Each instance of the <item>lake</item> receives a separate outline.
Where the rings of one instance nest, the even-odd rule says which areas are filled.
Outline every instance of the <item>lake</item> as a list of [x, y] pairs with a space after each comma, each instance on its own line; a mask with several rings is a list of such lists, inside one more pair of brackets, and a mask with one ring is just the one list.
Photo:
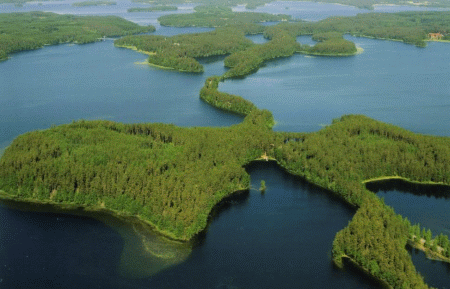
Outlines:
[[[207, 230], [187, 252], [184, 248], [164, 248], [152, 234], [144, 237], [148, 246], [159, 246], [152, 252], [176, 254], [171, 264], [154, 264], [137, 240], [142, 235], [119, 220], [96, 215], [96, 220], [81, 214], [69, 215], [58, 212], [29, 212], [30, 208], [0, 206], [0, 288], [19, 288], [188, 288], [377, 288], [378, 284], [356, 271], [335, 269], [331, 261], [331, 244], [336, 233], [347, 225], [355, 212], [322, 190], [287, 174], [270, 162], [255, 162], [247, 168], [252, 178], [252, 188], [258, 188], [261, 180], [266, 180], [267, 188], [265, 195], [255, 190], [227, 200], [216, 212]], [[112, 41], [84, 45], [60, 45], [12, 55], [11, 59], [0, 64], [0, 153], [17, 136], [28, 131], [45, 128], [79, 119], [104, 119], [123, 122], [162, 122], [185, 126], [227, 126], [241, 122], [242, 118], [219, 111], [200, 101], [198, 95], [206, 77], [224, 73], [223, 57], [200, 60], [205, 66], [204, 74], [185, 74], [138, 64], [148, 56], [133, 51], [114, 47]], [[256, 73], [243, 79], [229, 80], [220, 84], [220, 90], [237, 94], [274, 113], [277, 131], [316, 131], [342, 114], [359, 113], [421, 133], [449, 136], [450, 85], [447, 80], [450, 66], [449, 45], [442, 43], [431, 43], [424, 49], [402, 43], [345, 36], [364, 49], [362, 54], [345, 58], [294, 56], [269, 62]], [[151, 13], [125, 13], [127, 8], [141, 5], [121, 0], [116, 6], [76, 8], [70, 6], [71, 1], [25, 4], [21, 9], [10, 5], [0, 5], [0, 12], [40, 10], [79, 14], [118, 15], [141, 24], [155, 24], [157, 16]], [[391, 205], [387, 195], [396, 196], [395, 210], [413, 220], [408, 214], [423, 204], [424, 210], [418, 211], [418, 222], [443, 233], [450, 219], [447, 199], [433, 199], [429, 206], [421, 197], [400, 192], [396, 194], [378, 193]], [[340, 15], [355, 15], [360, 10], [352, 7], [317, 3], [276, 2], [257, 9], [280, 7], [296, 17], [315, 11], [309, 20], [325, 18], [329, 10]], [[448, 266], [439, 262], [432, 263], [413, 250], [410, 255], [430, 285], [443, 289], [448, 282]], [[206, 31], [210, 29], [167, 28], [157, 26], [157, 34], [168, 35]], [[400, 207], [405, 197], [418, 205]], [[300, 43], [312, 43], [309, 37], [298, 37]], [[436, 207], [442, 208], [424, 218], [424, 213]], [[192, 12], [193, 5], [186, 5], [180, 12]], [[251, 36], [255, 42], [264, 42], [261, 36]]]

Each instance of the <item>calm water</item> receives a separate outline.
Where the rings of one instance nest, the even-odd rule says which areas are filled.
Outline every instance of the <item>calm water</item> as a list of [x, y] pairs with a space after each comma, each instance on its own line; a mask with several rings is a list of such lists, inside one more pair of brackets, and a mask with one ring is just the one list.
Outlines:
[[[379, 120], [397, 125], [418, 133], [449, 136], [450, 113], [450, 82], [446, 81], [450, 67], [450, 46], [446, 43], [429, 43], [425, 49], [398, 42], [349, 37], [345, 37], [364, 49], [362, 54], [349, 57], [315, 57], [300, 55], [295, 55], [289, 58], [279, 59], [269, 62], [256, 73], [243, 79], [229, 80], [220, 84], [220, 90], [239, 95], [253, 102], [259, 107], [271, 110], [278, 124], [274, 129], [278, 131], [317, 131], [324, 125], [331, 123], [332, 119], [347, 114], [363, 114]], [[309, 44], [306, 37], [298, 37], [301, 43]], [[438, 85], [430, 85], [431, 81]]]
[[449, 275], [450, 277], [450, 264], [432, 260], [428, 259], [423, 252], [416, 249], [409, 248], [412, 259], [415, 265], [417, 270], [424, 276], [424, 279], [427, 283], [435, 288], [447, 289], [450, 288]]
[[203, 86], [206, 75], [224, 73], [223, 62], [205, 63], [205, 74], [188, 74], [154, 68], [150, 66], [134, 63], [144, 61], [148, 56], [126, 49], [114, 48], [112, 40], [99, 43], [80, 45], [64, 45], [48, 47], [39, 50], [15, 54], [10, 60], [0, 63], [0, 148], [9, 144], [16, 135], [32, 130], [47, 128], [53, 124], [57, 125], [79, 119], [105, 119], [123, 122], [157, 122], [172, 123], [183, 126], [226, 126], [240, 122], [242, 118], [213, 109], [199, 100], [199, 90]]
[[[194, 3], [180, 4], [177, 11], [141, 12], [128, 13], [127, 9], [134, 7], [148, 7], [152, 5], [136, 3], [125, 0], [117, 0], [117, 5], [105, 6], [96, 6], [76, 7], [70, 6], [76, 2], [81, 2], [81, 0], [65, 0], [63, 1], [39, 1], [27, 3], [22, 7], [17, 7], [12, 4], [0, 4], [0, 13], [35, 11], [40, 11], [53, 12], [61, 14], [94, 15], [113, 15], [121, 17], [142, 25], [146, 25], [151, 24], [158, 28], [160, 27], [157, 18], [163, 15], [178, 13], [194, 13], [193, 9], [197, 4]], [[295, 18], [310, 21], [315, 21], [327, 18], [333, 16], [354, 16], [359, 13], [366, 13], [374, 11], [354, 7], [334, 4], [307, 2], [297, 2], [283, 1], [281, 2], [273, 2], [253, 10], [246, 10], [244, 6], [238, 6], [233, 8], [234, 11], [240, 12], [244, 11], [272, 13], [275, 14], [287, 14], [291, 15]], [[374, 12], [390, 12], [444, 10], [442, 9], [406, 6], [392, 6], [380, 5], [375, 8]]]
[[[336, 270], [331, 263], [330, 250], [335, 233], [346, 226], [354, 213], [325, 193], [286, 174], [271, 163], [255, 163], [247, 169], [252, 177], [252, 186], [257, 188], [263, 178], [269, 188], [263, 196], [257, 190], [228, 201], [215, 216], [206, 233], [198, 242], [185, 262], [168, 268], [151, 277], [143, 277], [147, 272], [140, 272], [139, 278], [130, 279], [130, 272], [146, 262], [145, 252], [136, 243], [136, 234], [113, 220], [96, 221], [91, 218], [54, 213], [24, 212], [0, 206], [0, 288], [300, 288], [374, 288], [378, 286], [357, 272]], [[184, 74], [134, 63], [144, 61], [147, 56], [129, 50], [114, 48], [111, 41], [85, 45], [62, 45], [16, 54], [0, 65], [0, 153], [18, 134], [80, 119], [106, 119], [124, 122], [162, 122], [185, 126], [227, 126], [240, 122], [241, 118], [218, 111], [200, 101], [197, 95], [207, 76], [223, 74], [223, 57], [202, 61], [206, 68], [204, 74]], [[449, 136], [450, 85], [447, 80], [450, 67], [449, 45], [431, 42], [425, 50], [396, 42], [347, 37], [366, 50], [362, 55], [344, 58], [294, 56], [269, 62], [255, 74], [242, 79], [223, 82], [219, 89], [240, 95], [273, 112], [278, 123], [275, 129], [281, 131], [316, 131], [336, 117], [349, 113], [359, 113], [421, 133]], [[141, 24], [157, 25], [156, 34], [171, 35], [182, 33], [208, 31], [208, 29], [182, 29], [158, 27], [156, 18], [165, 13], [126, 13], [126, 8], [146, 6], [120, 0], [116, 6], [75, 8], [70, 6], [72, 1], [25, 4], [21, 9], [10, 5], [0, 5], [0, 12], [41, 10], [84, 15], [118, 15]], [[378, 193], [400, 213], [438, 232], [449, 232], [448, 200], [395, 193]], [[317, 3], [276, 2], [257, 9], [289, 14], [309, 20], [317, 20], [333, 15], [354, 15], [363, 11], [352, 7]], [[417, 267], [431, 285], [442, 288], [449, 284], [447, 265], [430, 261], [413, 251], [411, 255]], [[195, 5], [181, 6], [180, 13], [190, 13]], [[250, 36], [257, 44], [266, 41], [260, 36]], [[298, 42], [312, 44], [310, 38], [299, 37]], [[136, 255], [124, 261], [124, 252]], [[388, 200], [388, 195], [395, 197], [397, 203]], [[393, 12], [404, 8], [388, 7]], [[420, 213], [410, 215], [412, 209]]]
[[435, 187], [431, 186], [423, 186], [415, 184], [410, 184], [399, 181], [386, 181], [368, 184], [367, 188], [375, 192], [379, 197], [384, 198], [385, 203], [395, 208], [396, 212], [408, 218], [412, 224], [420, 223], [421, 227], [429, 228], [436, 235], [442, 233], [450, 236], [450, 219], [448, 213], [450, 210], [450, 188], [442, 186]]
[[252, 177], [252, 187], [257, 188], [262, 178], [266, 181], [267, 191], [262, 195], [258, 190], [253, 190], [238, 197], [228, 200], [216, 214], [206, 233], [194, 247], [190, 256], [185, 262], [167, 269], [152, 277], [131, 279], [118, 275], [117, 269], [123, 244], [119, 235], [101, 223], [84, 217], [56, 214], [23, 212], [4, 208], [0, 210], [1, 228], [1, 249], [0, 278], [5, 288], [50, 288], [48, 284], [62, 288], [82, 288], [88, 284], [90, 288], [300, 288], [378, 288], [377, 284], [354, 271], [342, 271], [332, 266], [330, 254], [331, 245], [336, 232], [346, 226], [354, 212], [339, 201], [332, 198], [325, 192], [295, 178], [278, 169], [274, 163], [253, 163], [248, 169]]
[[276, 14], [287, 14], [291, 15], [296, 19], [302, 19], [308, 21], [316, 21], [334, 16], [354, 16], [360, 13], [379, 12], [385, 12], [392, 13], [406, 11], [425, 11], [446, 10], [444, 9], [429, 8], [409, 6], [399, 6], [377, 5], [374, 10], [360, 9], [355, 7], [336, 4], [290, 1], [276, 1], [257, 8], [253, 10], [249, 10], [245, 9], [245, 5], [241, 5], [233, 8], [234, 11], [239, 12], [247, 11], [248, 12], [262, 12]]

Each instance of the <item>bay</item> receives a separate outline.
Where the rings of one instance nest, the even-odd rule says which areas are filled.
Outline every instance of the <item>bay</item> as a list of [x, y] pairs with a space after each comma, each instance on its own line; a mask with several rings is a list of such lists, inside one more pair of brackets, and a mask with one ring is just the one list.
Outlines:
[[[332, 120], [346, 114], [363, 114], [381, 121], [397, 125], [417, 133], [449, 136], [450, 110], [450, 84], [445, 79], [450, 67], [450, 51], [447, 43], [429, 42], [427, 48], [420, 48], [399, 42], [345, 36], [365, 50], [362, 54], [348, 57], [316, 57], [297, 54], [289, 58], [276, 59], [267, 63], [256, 73], [241, 79], [228, 80], [220, 84], [219, 90], [241, 96], [251, 101], [258, 107], [268, 109], [273, 112], [277, 124], [274, 129], [278, 131], [302, 131], [309, 132], [319, 130], [322, 126], [330, 124]], [[301, 43], [308, 43], [300, 38]]]
[[[269, 190], [263, 195], [254, 190], [247, 194], [227, 201], [215, 215], [206, 233], [199, 238], [188, 258], [178, 265], [164, 267], [156, 274], [137, 277], [130, 273], [132, 266], [123, 269], [122, 255], [127, 241], [137, 236], [131, 231], [90, 218], [57, 213], [22, 212], [5, 206], [0, 207], [0, 286], [7, 288], [85, 288], [262, 288], [266, 287], [291, 288], [376, 288], [377, 284], [358, 272], [337, 270], [331, 263], [330, 250], [335, 233], [346, 226], [354, 212], [322, 191], [286, 174], [271, 163], [254, 163], [248, 169], [252, 177], [252, 186], [257, 188], [261, 179], [265, 180]], [[198, 92], [207, 76], [223, 74], [223, 58], [201, 60], [205, 65], [205, 74], [186, 74], [139, 65], [148, 56], [124, 49], [114, 48], [111, 41], [85, 45], [63, 45], [14, 54], [13, 58], [0, 64], [0, 153], [16, 136], [30, 130], [41, 129], [79, 119], [106, 119], [125, 122], [166, 122], [184, 126], [226, 126], [240, 122], [241, 118], [215, 110], [198, 99]], [[278, 123], [274, 130], [285, 131], [315, 131], [345, 113], [360, 113], [422, 133], [448, 136], [449, 84], [446, 80], [450, 63], [448, 44], [431, 43], [424, 49], [396, 42], [348, 37], [366, 51], [362, 55], [345, 58], [295, 56], [269, 62], [255, 74], [239, 80], [227, 81], [219, 86], [221, 90], [238, 94], [273, 112]], [[6, 4], [0, 5], [0, 13], [38, 10], [85, 15], [118, 15], [142, 25], [151, 24], [157, 27], [156, 35], [170, 35], [207, 31], [211, 29], [183, 29], [160, 27], [155, 19], [164, 13], [126, 13], [126, 8], [146, 6], [121, 0], [116, 6], [75, 8], [70, 6], [71, 1], [30, 3], [21, 8]], [[351, 16], [365, 11], [347, 6], [305, 2], [275, 2], [257, 9], [290, 14], [298, 18], [316, 21], [333, 15]], [[433, 286], [444, 288], [448, 282], [445, 264], [430, 261], [412, 251], [412, 258], [418, 269]], [[406, 216], [419, 207], [428, 212], [437, 206], [445, 208], [427, 216], [430, 224], [436, 223], [436, 232], [445, 232], [447, 200], [432, 200], [430, 204], [420, 199], [410, 200], [421, 205], [401, 208], [393, 204], [396, 211]], [[409, 8], [376, 6], [376, 11], [394, 12]], [[195, 4], [182, 5], [179, 13], [191, 13]], [[138, 243], [131, 250], [145, 254]], [[308, 44], [309, 38], [299, 37], [299, 42]], [[260, 36], [254, 36], [254, 42], [265, 42]]]

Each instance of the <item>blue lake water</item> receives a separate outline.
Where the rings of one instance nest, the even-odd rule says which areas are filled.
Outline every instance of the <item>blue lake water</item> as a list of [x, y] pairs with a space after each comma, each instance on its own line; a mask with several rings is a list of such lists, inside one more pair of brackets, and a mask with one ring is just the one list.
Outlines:
[[425, 11], [444, 10], [446, 9], [433, 8], [429, 8], [413, 6], [376, 5], [374, 10], [361, 9], [351, 6], [336, 4], [310, 2], [288, 1], [275, 1], [251, 10], [246, 9], [244, 4], [233, 8], [233, 11], [240, 12], [261, 12], [275, 14], [286, 14], [290, 15], [295, 19], [300, 19], [308, 21], [316, 21], [334, 16], [354, 16], [360, 13], [381, 12], [392, 13], [406, 11]]
[[[269, 62], [256, 73], [243, 79], [228, 80], [219, 86], [220, 90], [239, 95], [251, 101], [261, 108], [266, 108], [273, 112], [275, 118], [278, 123], [274, 129], [278, 131], [317, 131], [324, 125], [330, 124], [332, 120], [345, 114], [363, 114], [379, 120], [397, 125], [418, 133], [450, 136], [449, 126], [450, 122], [450, 83], [446, 80], [450, 67], [450, 49], [447, 43], [429, 43], [426, 48], [419, 48], [404, 43], [346, 36], [347, 39], [351, 40], [364, 49], [362, 54], [349, 57], [317, 57], [298, 55]], [[298, 37], [301, 43], [308, 44], [307, 38]], [[430, 85], [431, 82], [438, 85]]]
[[[228, 201], [215, 216], [206, 233], [200, 238], [187, 259], [152, 276], [133, 278], [121, 271], [121, 255], [132, 232], [124, 231], [112, 220], [100, 222], [83, 216], [74, 216], [58, 213], [24, 212], [2, 206], [0, 210], [0, 288], [279, 288], [375, 288], [379, 286], [357, 272], [336, 270], [331, 263], [331, 244], [336, 232], [345, 227], [355, 213], [322, 191], [286, 174], [271, 163], [255, 163], [248, 167], [253, 187], [258, 188], [261, 179], [265, 180], [268, 188], [264, 196], [256, 191]], [[45, 128], [79, 119], [105, 119], [123, 122], [162, 122], [185, 126], [226, 126], [238, 123], [243, 119], [214, 109], [199, 100], [198, 93], [207, 77], [224, 73], [223, 57], [200, 60], [205, 66], [204, 74], [185, 74], [140, 64], [147, 56], [133, 51], [114, 47], [112, 41], [84, 45], [61, 45], [15, 54], [0, 65], [0, 153], [17, 136], [28, 131]], [[447, 80], [450, 67], [450, 45], [442, 43], [431, 43], [424, 49], [401, 43], [346, 36], [365, 50], [362, 54], [346, 58], [294, 56], [269, 62], [256, 73], [243, 79], [226, 81], [220, 84], [220, 90], [240, 95], [273, 112], [278, 123], [275, 131], [315, 131], [343, 114], [358, 113], [401, 126], [418, 133], [449, 136], [450, 85]], [[120, 0], [117, 6], [75, 8], [69, 5], [75, 1], [28, 3], [21, 8], [10, 5], [0, 5], [0, 12], [41, 10], [84, 15], [118, 15], [141, 24], [157, 25], [156, 34], [167, 35], [207, 31], [211, 29], [183, 29], [159, 27], [156, 20], [158, 13], [125, 13], [128, 7], [146, 6]], [[400, 213], [436, 232], [448, 233], [448, 200], [388, 192], [379, 194]], [[346, 6], [320, 3], [276, 2], [257, 9], [289, 14], [309, 20], [317, 20], [333, 15], [354, 15], [364, 10]], [[417, 267], [431, 285], [442, 288], [449, 284], [448, 266], [439, 262], [431, 262], [413, 251], [411, 255]], [[181, 13], [190, 13], [194, 4], [182, 6]], [[259, 44], [265, 41], [261, 35], [248, 37]], [[300, 43], [313, 44], [309, 37], [298, 37]], [[418, 209], [417, 221], [409, 213]]]

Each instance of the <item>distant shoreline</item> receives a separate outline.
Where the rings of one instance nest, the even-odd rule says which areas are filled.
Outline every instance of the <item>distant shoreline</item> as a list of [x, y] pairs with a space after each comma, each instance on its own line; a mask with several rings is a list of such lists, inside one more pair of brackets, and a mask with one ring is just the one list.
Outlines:
[[156, 53], [154, 52], [150, 52], [142, 50], [139, 50], [136, 46], [120, 45], [115, 45], [115, 47], [122, 48], [130, 49], [135, 51], [141, 53], [148, 55], [156, 55]]
[[397, 180], [404, 181], [408, 183], [424, 185], [428, 185], [445, 186], [450, 187], [450, 186], [441, 182], [437, 182], [427, 181], [424, 182], [416, 181], [400, 176], [383, 176], [381, 177], [373, 178], [362, 181], [363, 185], [364, 184], [375, 182], [390, 180]]

